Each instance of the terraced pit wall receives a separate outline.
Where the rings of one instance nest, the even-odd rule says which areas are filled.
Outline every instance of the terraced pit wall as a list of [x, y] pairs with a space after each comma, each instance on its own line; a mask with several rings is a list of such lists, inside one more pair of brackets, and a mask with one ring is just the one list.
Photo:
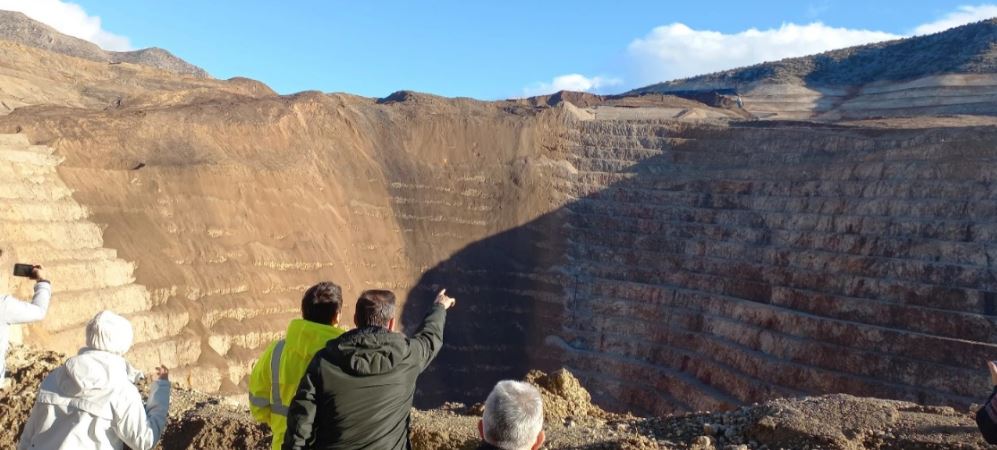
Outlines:
[[[352, 326], [354, 300], [363, 289], [384, 288], [395, 290], [403, 303], [421, 274], [467, 244], [523, 224], [555, 207], [534, 182], [544, 164], [536, 161], [536, 149], [559, 141], [543, 128], [559, 119], [507, 111], [500, 105], [469, 101], [448, 101], [426, 96], [379, 104], [372, 99], [308, 93], [293, 97], [218, 101], [180, 107], [94, 112], [60, 108], [24, 108], [0, 119], [0, 129], [28, 136], [32, 142], [50, 143], [63, 163], [45, 180], [33, 181], [46, 190], [45, 181], [63, 182], [73, 189], [71, 199], [86, 207], [94, 234], [104, 229], [102, 245], [116, 250], [148, 293], [116, 299], [107, 306], [129, 314], [133, 321], [145, 314], [162, 320], [136, 324], [137, 329], [166, 330], [149, 344], [175, 349], [173, 353], [134, 354], [149, 370], [158, 362], [174, 368], [175, 380], [207, 392], [222, 393], [243, 400], [246, 376], [266, 344], [282, 336], [289, 320], [300, 317], [300, 299], [306, 288], [322, 280], [332, 280], [344, 287], [343, 325]], [[76, 235], [59, 228], [44, 228], [36, 237], [72, 241]], [[68, 299], [56, 292], [54, 303], [60, 307], [95, 302], [90, 294]], [[82, 315], [74, 320], [69, 346], [82, 344]], [[71, 319], [55, 309], [49, 321], [28, 328], [36, 330]], [[16, 210], [27, 221], [11, 224], [12, 229], [29, 229], [33, 210]], [[80, 273], [79, 283], [97, 283], [89, 273]], [[57, 287], [66, 282], [60, 272], [52, 275]], [[454, 295], [463, 296], [462, 287], [449, 285]], [[44, 341], [29, 338], [30, 343], [46, 346]]]
[[189, 344], [175, 338], [188, 316], [184, 311], [152, 311], [155, 301], [143, 286], [134, 284], [134, 264], [119, 258], [116, 251], [104, 246], [101, 227], [89, 220], [89, 211], [72, 198], [72, 192], [60, 178], [56, 170], [63, 158], [53, 155], [53, 149], [44, 145], [32, 145], [24, 134], [0, 134], [0, 244], [4, 273], [0, 274], [0, 290], [25, 300], [31, 300], [33, 282], [6, 273], [15, 262], [42, 264], [53, 283], [53, 296], [57, 300], [51, 303], [47, 319], [31, 327], [29, 332], [16, 327], [13, 342], [29, 341], [39, 346], [71, 354], [84, 345], [83, 328], [91, 316], [104, 309], [112, 309], [130, 316], [136, 330], [134, 351], [136, 364], [151, 367], [159, 360], [173, 358]]
[[[518, 364], [563, 363], [581, 376], [598, 401], [611, 408], [651, 413], [725, 409], [767, 398], [829, 392], [896, 398], [964, 407], [988, 391], [984, 362], [995, 354], [995, 280], [992, 269], [997, 233], [997, 168], [992, 164], [997, 133], [993, 128], [891, 130], [848, 128], [802, 123], [742, 122], [729, 125], [622, 120], [577, 122], [560, 158], [573, 169], [557, 172], [553, 187], [567, 199], [564, 206], [526, 225], [473, 244], [429, 273], [423, 282], [477, 285], [478, 297], [499, 308], [483, 311], [457, 334], [476, 337], [458, 347], [448, 347], [433, 370], [440, 400], [453, 391], [473, 393], [462, 400], [482, 399], [488, 388], [475, 373], [491, 380], [519, 369]], [[473, 372], [460, 369], [472, 360], [485, 362]]]
[[152, 344], [177, 350], [151, 354], [178, 370], [177, 379], [203, 390], [241, 397], [246, 375], [258, 353], [297, 315], [301, 292], [316, 281], [331, 278], [344, 286], [349, 325], [353, 299], [363, 288], [388, 287], [404, 298], [403, 323], [412, 332], [436, 289], [445, 286], [460, 302], [447, 321], [447, 345], [420, 383], [418, 398], [423, 406], [447, 400], [480, 401], [496, 380], [564, 364], [580, 375], [603, 406], [649, 413], [718, 409], [777, 396], [834, 391], [965, 406], [988, 391], [982, 364], [995, 353], [994, 301], [997, 284], [990, 270], [997, 230], [994, 153], [997, 132], [987, 127], [905, 130], [847, 128], [800, 123], [638, 120], [627, 117], [656, 117], [653, 110], [591, 115], [565, 104], [549, 109], [408, 95], [382, 102], [345, 96], [308, 93], [297, 96], [196, 104], [177, 107], [81, 113], [70, 109], [20, 109], [0, 120], [0, 132], [21, 130], [34, 142], [49, 143], [64, 159], [58, 174], [104, 232], [103, 245], [136, 265], [134, 274], [150, 295], [114, 304], [134, 314], [168, 318], [148, 325], [169, 333], [149, 335]]

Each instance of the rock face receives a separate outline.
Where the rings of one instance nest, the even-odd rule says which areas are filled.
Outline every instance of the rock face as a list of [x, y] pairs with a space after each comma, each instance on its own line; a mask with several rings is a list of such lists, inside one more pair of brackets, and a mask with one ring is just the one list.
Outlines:
[[[20, 262], [43, 265], [53, 281], [53, 301], [47, 319], [32, 328], [26, 339], [43, 347], [66, 353], [73, 353], [84, 344], [84, 328], [87, 321], [100, 310], [111, 309], [129, 315], [136, 329], [134, 359], [137, 364], [152, 366], [155, 361], [182, 353], [197, 341], [179, 337], [179, 333], [189, 320], [189, 312], [166, 309], [155, 312], [148, 312], [157, 304], [144, 287], [134, 284], [134, 264], [117, 257], [117, 251], [103, 247], [102, 231], [98, 225], [88, 220], [89, 211], [73, 199], [71, 190], [61, 180], [55, 169], [63, 158], [52, 155], [53, 149], [43, 145], [31, 145], [24, 134], [0, 135], [0, 238], [5, 266]], [[23, 299], [31, 299], [31, 282], [4, 274], [0, 278], [13, 294]]]
[[76, 109], [18, 110], [7, 116], [7, 127], [21, 128], [35, 140], [54, 143], [67, 160], [59, 167], [61, 178], [75, 188], [75, 197], [93, 211], [93, 221], [107, 225], [106, 243], [137, 263], [136, 276], [158, 301], [148, 306], [151, 311], [183, 311], [192, 318], [175, 334], [198, 344], [163, 359], [163, 363], [179, 369], [179, 378], [203, 390], [242, 396], [244, 379], [262, 348], [282, 334], [289, 319], [300, 316], [300, 297], [311, 284], [328, 279], [340, 283], [346, 292], [345, 321], [351, 323], [353, 301], [361, 290], [378, 287], [395, 289], [401, 299], [428, 294], [429, 286], [410, 293], [422, 270], [439, 262], [467, 243], [525, 223], [551, 208], [544, 195], [533, 195], [531, 171], [541, 173], [530, 162], [544, 141], [557, 142], [539, 131], [545, 122], [534, 115], [504, 111], [500, 106], [475, 101], [453, 102], [422, 95], [404, 102], [384, 103], [344, 96], [304, 94], [292, 98], [272, 97], [249, 101], [216, 101], [177, 108], [137, 109], [129, 107], [94, 115], [80, 115]]
[[[59, 173], [106, 231], [108, 244], [139, 265], [136, 274], [155, 299], [149, 314], [187, 314], [171, 332], [190, 346], [162, 358], [199, 388], [236, 394], [257, 352], [295, 316], [301, 291], [320, 279], [338, 280], [350, 295], [378, 285], [398, 289], [407, 300], [403, 318], [411, 330], [435, 288], [446, 285], [462, 302], [448, 324], [448, 345], [420, 388], [423, 401], [481, 398], [494, 380], [566, 362], [605, 405], [656, 413], [722, 408], [778, 396], [841, 391], [963, 406], [987, 390], [979, 367], [994, 350], [988, 224], [993, 215], [988, 143], [995, 139], [990, 128], [889, 130], [767, 123], [702, 124], [649, 120], [577, 120], [566, 105], [538, 114], [513, 114], [483, 103], [456, 104], [427, 98], [382, 105], [340, 97], [306, 96], [291, 100], [266, 99], [222, 112], [218, 105], [81, 117], [70, 111], [35, 116], [17, 111], [6, 118], [42, 142], [53, 142], [67, 158]], [[317, 118], [331, 116], [321, 129], [312, 128]], [[167, 125], [184, 131], [163, 138]]]
[[[417, 327], [434, 292], [442, 286], [460, 300], [448, 318], [446, 346], [418, 387], [421, 405], [482, 399], [497, 379], [522, 377], [529, 369], [568, 366], [608, 408], [654, 414], [734, 408], [760, 399], [839, 392], [964, 407], [988, 393], [983, 363], [994, 355], [996, 282], [992, 274], [993, 241], [997, 241], [996, 139], [992, 116], [886, 118], [862, 122], [746, 121], [746, 114], [725, 96], [704, 96], [713, 106], [665, 95], [602, 97], [570, 93], [527, 101], [483, 102], [401, 92], [382, 99], [309, 92], [283, 97], [250, 80], [212, 81], [164, 76], [166, 72], [128, 65], [108, 65], [0, 41], [0, 83], [25, 94], [0, 123], [24, 149], [5, 164], [12, 198], [43, 198], [61, 206], [12, 199], [5, 238], [14, 239], [19, 256], [79, 268], [59, 273], [70, 292], [57, 292], [58, 307], [47, 322], [28, 327], [26, 343], [74, 346], [82, 323], [99, 305], [125, 312], [135, 322], [143, 343], [135, 350], [144, 367], [167, 364], [182, 384], [242, 398], [246, 374], [262, 348], [299, 314], [299, 296], [318, 280], [336, 280], [346, 291], [345, 324], [350, 324], [353, 300], [365, 288], [394, 288], [402, 300], [402, 321], [409, 332]], [[22, 156], [30, 147], [23, 140], [55, 148], [53, 155]], [[20, 253], [37, 241], [66, 253]], [[94, 292], [105, 288], [126, 286], [116, 297]]]
[[[461, 361], [484, 360], [489, 368], [512, 370], [518, 360], [541, 365], [554, 353], [585, 381], [601, 404], [650, 413], [723, 409], [767, 398], [842, 391], [963, 407], [988, 390], [981, 367], [995, 351], [989, 224], [994, 214], [990, 144], [997, 137], [991, 128], [877, 130], [804, 124], [740, 123], [725, 125], [593, 120], [576, 123], [571, 142], [558, 157], [568, 166], [550, 182], [568, 200], [563, 207], [521, 227], [472, 245], [427, 274], [423, 282], [477, 286], [475, 297], [502, 308], [467, 317], [449, 328], [472, 342], [446, 349], [434, 373], [441, 378], [440, 393], [462, 381]], [[480, 356], [480, 348], [497, 341], [536, 351], [511, 354], [503, 350]]]
[[766, 398], [826, 392], [841, 392], [965, 406], [987, 388], [980, 368], [995, 350], [989, 223], [996, 213], [988, 142], [997, 138], [992, 129], [872, 130], [750, 124], [725, 126], [588, 122], [580, 125], [577, 144], [568, 158], [579, 172], [564, 185], [576, 199], [566, 206], [567, 273], [572, 276], [562, 337], [569, 362], [599, 395], [653, 412], [724, 408]]

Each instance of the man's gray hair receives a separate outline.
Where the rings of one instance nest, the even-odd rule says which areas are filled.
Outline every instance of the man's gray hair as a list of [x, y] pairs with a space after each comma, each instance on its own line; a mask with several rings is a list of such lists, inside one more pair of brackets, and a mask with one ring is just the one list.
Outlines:
[[509, 380], [499, 382], [493, 389], [486, 400], [482, 420], [485, 441], [504, 450], [527, 450], [531, 449], [543, 427], [544, 416], [542, 399], [538, 390], [530, 384]]

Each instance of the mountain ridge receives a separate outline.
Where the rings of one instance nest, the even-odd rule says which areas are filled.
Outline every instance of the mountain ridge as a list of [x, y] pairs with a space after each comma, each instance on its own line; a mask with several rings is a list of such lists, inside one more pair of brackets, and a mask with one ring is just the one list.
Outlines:
[[123, 63], [131, 63], [161, 69], [180, 75], [202, 78], [211, 78], [207, 71], [184, 60], [161, 48], [154, 47], [122, 52], [105, 50], [93, 43], [61, 33], [53, 28], [20, 12], [0, 10], [0, 39], [6, 40], [67, 55], [110, 64]]
[[827, 86], [847, 86], [883, 81], [904, 81], [926, 76], [953, 73], [997, 73], [997, 17], [935, 33], [850, 47], [798, 57], [793, 57], [657, 83], [631, 90], [624, 94], [663, 93], [685, 90], [704, 90], [707, 85], [714, 89], [737, 89], [743, 85], [767, 81], [778, 82], [801, 82], [808, 85]]

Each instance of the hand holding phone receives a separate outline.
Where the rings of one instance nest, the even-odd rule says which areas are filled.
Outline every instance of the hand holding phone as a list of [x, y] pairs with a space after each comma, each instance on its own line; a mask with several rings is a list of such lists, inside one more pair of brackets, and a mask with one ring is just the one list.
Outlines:
[[18, 263], [14, 265], [13, 276], [24, 277], [36, 280], [41, 279], [40, 275], [41, 271], [41, 265], [36, 265]]

